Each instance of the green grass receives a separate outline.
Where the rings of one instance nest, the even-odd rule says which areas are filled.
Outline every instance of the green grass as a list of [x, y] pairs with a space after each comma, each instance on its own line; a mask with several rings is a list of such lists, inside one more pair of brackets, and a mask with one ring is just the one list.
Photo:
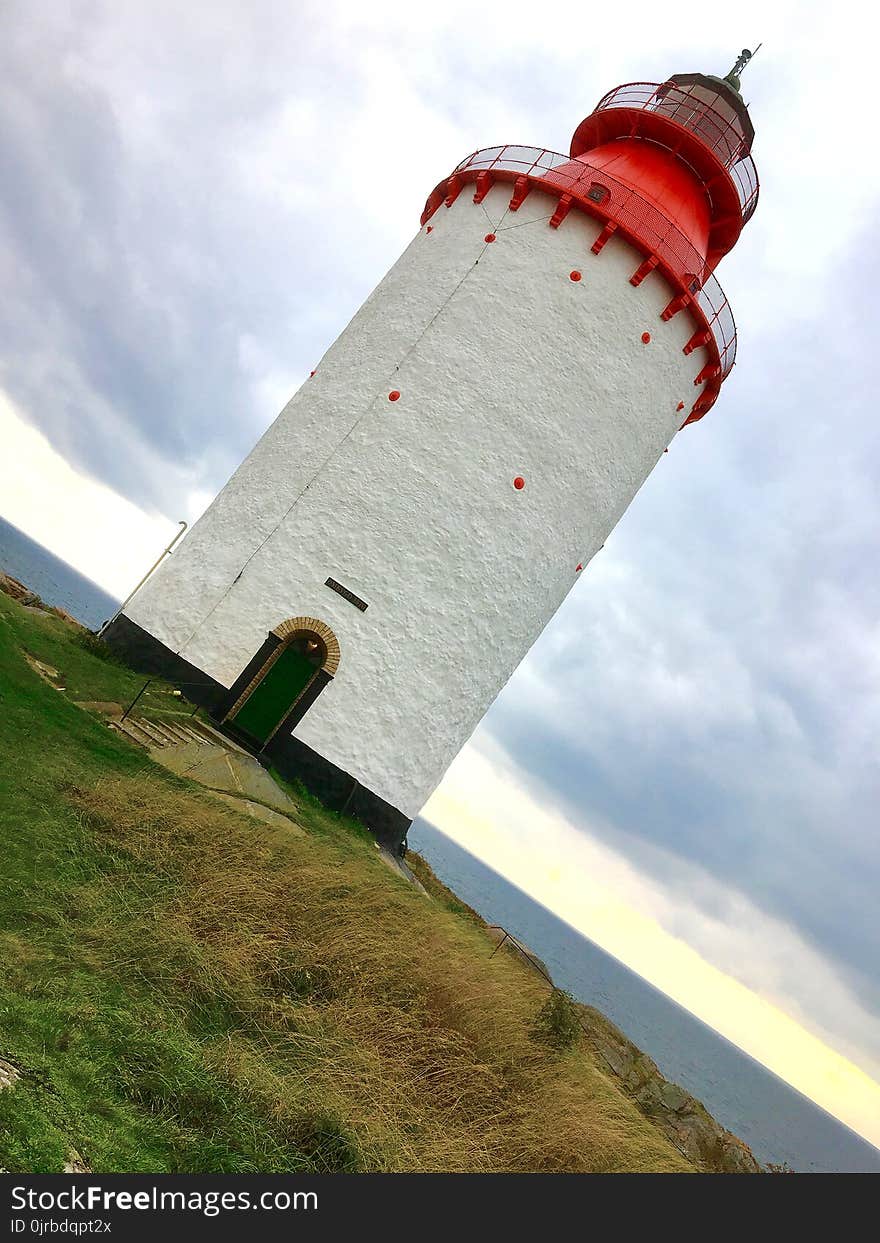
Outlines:
[[[20, 1081], [0, 1093], [0, 1167], [12, 1171], [59, 1171], [73, 1148], [97, 1171], [243, 1172], [385, 1170], [689, 1170], [689, 1166], [603, 1072], [582, 1040], [560, 1050], [534, 1038], [535, 1023], [548, 998], [545, 985], [511, 955], [497, 954], [476, 918], [415, 861], [438, 900], [426, 899], [386, 868], [366, 831], [291, 787], [305, 838], [245, 818], [193, 785], [168, 773], [71, 700], [128, 702], [145, 679], [76, 642], [73, 628], [0, 597], [0, 1055], [21, 1069]], [[24, 652], [63, 671], [64, 694], [36, 675]], [[175, 711], [169, 688], [158, 685], [154, 706]]]
[[57, 685], [64, 687], [67, 697], [73, 701], [118, 703], [125, 707], [150, 683], [138, 703], [138, 711], [177, 716], [191, 711], [168, 683], [132, 669], [118, 659], [110, 648], [89, 631], [76, 629], [64, 623], [51, 613], [23, 609], [5, 596], [0, 596], [0, 614], [8, 628], [0, 633], [0, 639], [58, 671]]

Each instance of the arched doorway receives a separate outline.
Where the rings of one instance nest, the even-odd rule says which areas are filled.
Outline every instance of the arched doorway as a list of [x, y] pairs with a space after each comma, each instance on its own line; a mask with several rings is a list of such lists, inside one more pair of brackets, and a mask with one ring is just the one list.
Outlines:
[[339, 642], [329, 626], [314, 617], [296, 617], [283, 622], [269, 633], [266, 641], [233, 685], [227, 702], [229, 706], [222, 719], [227, 728], [249, 744], [262, 750], [283, 726], [289, 731], [302, 717], [337, 671], [340, 658]]

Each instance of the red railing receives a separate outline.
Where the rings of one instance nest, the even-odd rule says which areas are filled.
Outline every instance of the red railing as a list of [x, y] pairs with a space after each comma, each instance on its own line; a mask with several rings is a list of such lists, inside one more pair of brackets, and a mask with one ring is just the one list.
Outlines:
[[496, 175], [521, 175], [559, 194], [570, 194], [599, 217], [613, 219], [630, 232], [680, 280], [703, 282], [705, 258], [661, 211], [632, 188], [611, 175], [604, 169], [593, 168], [586, 157], [576, 160], [555, 152], [519, 146], [508, 146], [476, 152], [456, 168], [454, 175], [472, 174], [474, 170], [486, 171]]
[[751, 217], [757, 204], [759, 192], [758, 174], [753, 160], [747, 148], [747, 141], [735, 111], [727, 118], [697, 92], [707, 92], [707, 87], [698, 83], [683, 85], [667, 82], [662, 84], [652, 83], [630, 83], [617, 87], [600, 100], [590, 117], [616, 110], [641, 113], [660, 118], [694, 135], [718, 160], [731, 178], [738, 195], [744, 224]]
[[444, 202], [452, 202], [465, 182], [477, 182], [481, 177], [485, 186], [499, 181], [516, 182], [513, 201], [532, 187], [544, 190], [599, 219], [613, 222], [645, 255], [656, 260], [656, 265], [685, 298], [680, 305], [690, 304], [711, 334], [710, 353], [717, 354], [717, 372], [709, 376], [693, 417], [700, 417], [714, 401], [721, 383], [733, 366], [736, 353], [736, 330], [732, 312], [717, 278], [705, 274], [703, 257], [666, 216], [631, 188], [609, 176], [605, 169], [593, 169], [582, 156], [578, 161], [555, 151], [510, 145], [476, 151], [457, 166], [452, 175], [437, 186], [427, 201], [421, 223], [425, 223]]
[[715, 275], [710, 275], [702, 287], [696, 291], [695, 297], [711, 331], [718, 349], [721, 370], [719, 382], [726, 378], [735, 363], [737, 344], [736, 327], [731, 307]]

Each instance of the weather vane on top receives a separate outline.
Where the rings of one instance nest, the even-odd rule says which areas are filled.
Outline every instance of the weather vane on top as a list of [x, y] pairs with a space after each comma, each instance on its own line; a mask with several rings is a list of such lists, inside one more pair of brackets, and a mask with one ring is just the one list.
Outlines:
[[759, 43], [753, 52], [746, 48], [743, 49], [730, 72], [726, 76], [724, 80], [729, 83], [738, 91], [740, 88], [740, 74], [763, 44]]

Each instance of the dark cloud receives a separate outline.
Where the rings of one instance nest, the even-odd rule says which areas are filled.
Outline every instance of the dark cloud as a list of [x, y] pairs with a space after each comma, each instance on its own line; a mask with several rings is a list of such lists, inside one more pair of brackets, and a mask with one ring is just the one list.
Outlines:
[[[286, 17], [283, 51], [265, 36], [248, 40], [248, 23], [179, 32], [169, 19], [159, 31], [110, 23], [102, 6], [91, 6], [108, 41], [104, 47], [94, 29], [37, 21], [23, 4], [0, 53], [0, 258], [7, 285], [19, 294], [0, 305], [0, 361], [7, 390], [68, 460], [144, 505], [176, 510], [189, 487], [219, 487], [316, 360], [371, 286], [363, 226], [345, 221], [343, 148], [320, 150], [321, 129], [298, 133], [294, 116], [289, 149], [280, 142], [290, 104], [322, 90], [314, 63], [316, 33], [293, 12]], [[284, 382], [274, 408], [259, 404], [262, 360], [272, 359]], [[355, 252], [346, 272], [332, 261], [342, 235]], [[130, 45], [142, 34], [142, 58]], [[334, 103], [344, 111], [345, 86]]]

